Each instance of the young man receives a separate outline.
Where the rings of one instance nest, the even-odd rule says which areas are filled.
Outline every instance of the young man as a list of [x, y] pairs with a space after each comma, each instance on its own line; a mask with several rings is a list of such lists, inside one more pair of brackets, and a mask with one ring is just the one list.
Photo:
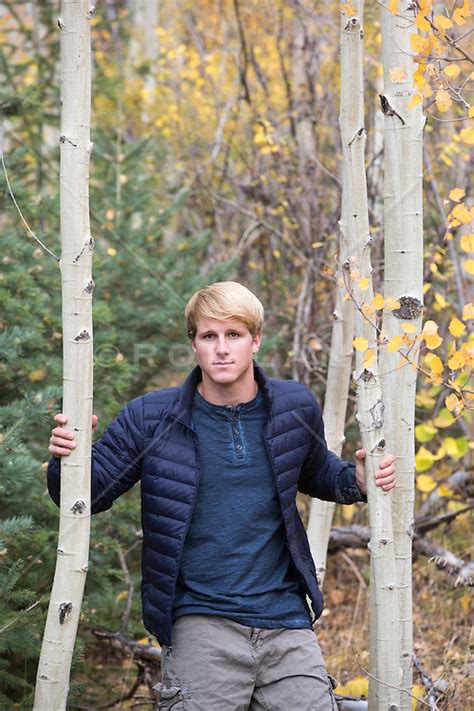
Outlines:
[[[322, 612], [322, 601], [306, 535], [294, 502], [298, 490], [320, 499], [348, 503], [365, 500], [364, 450], [357, 451], [355, 467], [327, 450], [320, 408], [313, 394], [298, 382], [271, 379], [252, 361], [261, 344], [263, 305], [247, 288], [234, 282], [222, 282], [197, 291], [185, 310], [189, 338], [198, 364], [182, 386], [145, 394], [125, 406], [92, 451], [92, 512], [107, 510], [115, 499], [141, 479], [143, 542], [142, 567], [142, 599], [144, 624], [163, 646], [159, 709], [178, 711], [289, 711], [293, 709], [327, 711], [336, 708], [330, 682], [311, 624]], [[50, 442], [49, 488], [52, 498], [59, 503], [59, 459], [75, 446], [65, 415], [57, 415]], [[394, 456], [385, 456], [376, 475], [376, 483], [387, 491], [395, 485]]]

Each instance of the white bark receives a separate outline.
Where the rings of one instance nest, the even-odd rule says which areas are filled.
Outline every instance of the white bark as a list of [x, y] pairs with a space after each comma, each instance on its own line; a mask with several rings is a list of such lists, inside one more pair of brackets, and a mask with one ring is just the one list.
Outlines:
[[[397, 15], [392, 14], [385, 6], [381, 6], [382, 46], [384, 74], [383, 94], [400, 117], [385, 115], [384, 189], [385, 281], [384, 297], [395, 297], [400, 303], [400, 309], [393, 311], [385, 310], [383, 316], [383, 332], [389, 339], [395, 336], [404, 336], [403, 325], [407, 323], [415, 326], [417, 332], [408, 334], [413, 338], [420, 333], [423, 290], [422, 159], [422, 136], [424, 122], [421, 106], [407, 108], [415, 90], [413, 79], [415, 67], [409, 41], [410, 34], [414, 33], [412, 4], [400, 1]], [[402, 686], [406, 693], [412, 691], [412, 536], [413, 532], [415, 455], [414, 434], [415, 394], [417, 371], [407, 362], [401, 367], [401, 353], [388, 353], [387, 348], [381, 348], [380, 373], [386, 416], [386, 434], [387, 448], [397, 456], [397, 486], [393, 496], [393, 524], [400, 606], [400, 665], [402, 669]], [[404, 711], [411, 709], [410, 696], [402, 691], [397, 702]], [[412, 348], [409, 357], [412, 363], [417, 364], [417, 348]], [[403, 346], [401, 351], [406, 352], [408, 346]]]
[[[354, 311], [351, 301], [342, 301], [345, 290], [343, 286], [337, 285], [330, 355], [327, 377], [327, 382], [323, 413], [325, 432], [328, 448], [337, 455], [341, 454], [344, 439], [345, 419], [350, 382], [352, 359], [352, 344], [354, 328]], [[307, 533], [320, 587], [323, 586], [326, 569], [327, 549], [335, 506], [334, 503], [313, 499], [311, 502]], [[340, 245], [340, 262], [344, 261], [343, 237], [341, 233]]]
[[[371, 569], [375, 606], [376, 702], [371, 706], [378, 711], [396, 711], [400, 678], [398, 646], [398, 598], [391, 512], [391, 495], [375, 485], [374, 474], [385, 451], [384, 410], [379, 382], [376, 352], [377, 334], [372, 319], [364, 317], [360, 309], [355, 310], [355, 332], [357, 336], [365, 338], [373, 354], [372, 362], [364, 361], [368, 353], [356, 352], [355, 380], [357, 385], [358, 420], [363, 444], [367, 454], [365, 463], [369, 506]], [[340, 125], [346, 177], [348, 230], [352, 256], [346, 265], [347, 281], [357, 305], [372, 301], [370, 252], [371, 242], [369, 230], [366, 179], [364, 159], [366, 136], [364, 125], [363, 79], [363, 1], [353, 3], [357, 15], [350, 18], [341, 12], [341, 102]], [[358, 287], [361, 279], [368, 279], [368, 289]]]
[[131, 53], [133, 61], [138, 61], [143, 58], [153, 63], [157, 59], [159, 51], [159, 39], [155, 29], [159, 24], [160, 4], [160, 0], [134, 0], [131, 4], [131, 9], [133, 16], [134, 29], [136, 36], [133, 38], [131, 46]]
[[[333, 314], [333, 325], [323, 413], [325, 432], [328, 448], [337, 455], [341, 454], [344, 439], [345, 421], [350, 382], [352, 362], [352, 345], [354, 330], [354, 311], [352, 301], [343, 299], [347, 294], [342, 274], [342, 266], [349, 258], [347, 202], [347, 168], [343, 166], [343, 182], [338, 261], [339, 265], [336, 290], [336, 302]], [[327, 549], [335, 507], [334, 503], [313, 499], [311, 503], [307, 531], [308, 538], [317, 573], [318, 583], [322, 588], [326, 571]]]
[[[298, 154], [299, 183], [302, 190], [298, 200], [298, 219], [301, 242], [307, 250], [313, 241], [312, 228], [314, 181], [314, 173], [316, 154], [316, 149], [309, 84], [306, 67], [308, 51], [308, 20], [304, 5], [295, 4], [292, 29], [291, 80], [294, 99], [294, 121]], [[293, 353], [293, 378], [308, 383], [308, 371], [304, 355], [306, 343], [308, 318], [311, 310], [313, 295], [313, 278], [312, 261], [310, 257], [299, 295], [296, 313], [296, 321], [292, 347]]]
[[61, 462], [61, 505], [57, 562], [37, 676], [34, 711], [61, 711], [66, 708], [71, 663], [88, 565], [90, 518], [90, 480], [92, 393], [92, 287], [91, 269], [93, 242], [90, 232], [88, 188], [89, 160], [92, 145], [90, 141], [90, 98], [91, 86], [90, 57], [90, 19], [93, 13], [89, 0], [63, 0], [58, 24], [61, 31], [62, 103], [60, 147], [61, 156], [60, 179], [61, 241], [62, 253], [61, 267], [63, 306], [62, 310], [63, 332], [63, 412], [68, 416], [68, 427], [75, 432], [77, 445], [75, 450]]

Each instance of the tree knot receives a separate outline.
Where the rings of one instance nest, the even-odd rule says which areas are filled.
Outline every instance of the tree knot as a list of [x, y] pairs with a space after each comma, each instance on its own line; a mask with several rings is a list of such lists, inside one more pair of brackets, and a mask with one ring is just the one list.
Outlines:
[[64, 623], [68, 615], [71, 613], [72, 609], [72, 603], [70, 602], [62, 602], [59, 606], [59, 620], [60, 624]]
[[413, 320], [419, 317], [422, 313], [423, 305], [421, 301], [416, 297], [405, 295], [397, 298], [400, 304], [399, 308], [392, 311], [393, 315], [397, 318], [405, 320]]

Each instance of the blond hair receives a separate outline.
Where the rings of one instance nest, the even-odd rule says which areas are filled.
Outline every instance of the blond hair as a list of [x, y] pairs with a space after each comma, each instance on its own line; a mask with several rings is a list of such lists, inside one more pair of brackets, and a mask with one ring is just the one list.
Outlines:
[[193, 340], [196, 335], [198, 318], [205, 317], [221, 320], [227, 320], [236, 319], [240, 321], [246, 326], [253, 337], [262, 329], [264, 314], [264, 308], [259, 299], [247, 288], [239, 283], [231, 281], [214, 283], [199, 290], [192, 296], [187, 305], [184, 313], [186, 320], [188, 336]]

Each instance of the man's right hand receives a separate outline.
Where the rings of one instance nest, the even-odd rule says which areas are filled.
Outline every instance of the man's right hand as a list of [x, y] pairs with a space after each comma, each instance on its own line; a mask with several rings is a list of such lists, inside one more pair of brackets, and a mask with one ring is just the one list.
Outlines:
[[[54, 420], [59, 426], [54, 428], [51, 433], [50, 442], [48, 449], [51, 455], [58, 457], [68, 456], [76, 446], [74, 439], [74, 433], [70, 430], [64, 428], [68, 420], [67, 416], [61, 413], [55, 415]], [[98, 419], [96, 415], [92, 415], [92, 428], [94, 429], [98, 423]]]

